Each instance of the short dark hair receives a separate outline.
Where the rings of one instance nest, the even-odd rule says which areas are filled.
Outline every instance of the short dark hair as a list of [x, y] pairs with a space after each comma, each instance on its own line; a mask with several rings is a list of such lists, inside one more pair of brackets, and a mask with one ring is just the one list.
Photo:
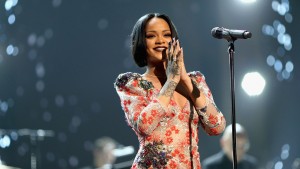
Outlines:
[[178, 39], [178, 34], [175, 26], [171, 20], [167, 15], [158, 13], [148, 13], [140, 18], [136, 23], [133, 28], [131, 35], [131, 51], [135, 62], [139, 67], [143, 67], [147, 65], [147, 58], [146, 43], [145, 39], [146, 35], [145, 30], [146, 25], [150, 19], [155, 18], [160, 18], [165, 20], [168, 24], [170, 28], [171, 32], [172, 38]]

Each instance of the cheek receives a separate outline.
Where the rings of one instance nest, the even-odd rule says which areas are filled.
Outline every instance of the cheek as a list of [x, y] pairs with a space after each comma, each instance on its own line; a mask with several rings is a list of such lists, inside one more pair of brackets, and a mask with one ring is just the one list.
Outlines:
[[145, 44], [147, 49], [148, 48], [150, 47], [153, 46], [153, 43], [150, 39], [146, 39]]

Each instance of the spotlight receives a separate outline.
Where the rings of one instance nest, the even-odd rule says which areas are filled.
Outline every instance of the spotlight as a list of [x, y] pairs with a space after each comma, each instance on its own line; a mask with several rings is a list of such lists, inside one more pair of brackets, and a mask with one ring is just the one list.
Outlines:
[[265, 79], [257, 72], [253, 72], [245, 74], [244, 79], [243, 77], [242, 84], [241, 82], [242, 87], [246, 93], [250, 96], [254, 96], [259, 95], [262, 93], [265, 86]]

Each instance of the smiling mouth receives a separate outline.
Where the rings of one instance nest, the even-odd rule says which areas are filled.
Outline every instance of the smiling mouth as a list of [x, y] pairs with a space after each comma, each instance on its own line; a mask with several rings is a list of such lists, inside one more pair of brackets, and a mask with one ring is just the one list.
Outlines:
[[163, 47], [157, 47], [159, 48], [154, 48], [155, 51], [162, 52], [167, 49]]

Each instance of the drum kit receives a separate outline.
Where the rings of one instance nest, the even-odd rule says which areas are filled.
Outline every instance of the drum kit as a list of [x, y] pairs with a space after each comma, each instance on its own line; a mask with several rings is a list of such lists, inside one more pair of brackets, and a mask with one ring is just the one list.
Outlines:
[[[50, 130], [36, 129], [0, 129], [0, 138], [3, 136], [17, 135], [20, 136], [29, 136], [30, 140], [31, 150], [31, 169], [39, 169], [38, 164], [38, 159], [37, 155], [39, 154], [39, 150], [37, 144], [38, 146], [38, 141], [40, 141], [44, 140], [45, 137], [54, 137], [55, 134], [54, 131]], [[0, 162], [0, 169], [22, 169], [20, 168], [9, 166], [6, 165], [1, 163], [1, 159]]]

